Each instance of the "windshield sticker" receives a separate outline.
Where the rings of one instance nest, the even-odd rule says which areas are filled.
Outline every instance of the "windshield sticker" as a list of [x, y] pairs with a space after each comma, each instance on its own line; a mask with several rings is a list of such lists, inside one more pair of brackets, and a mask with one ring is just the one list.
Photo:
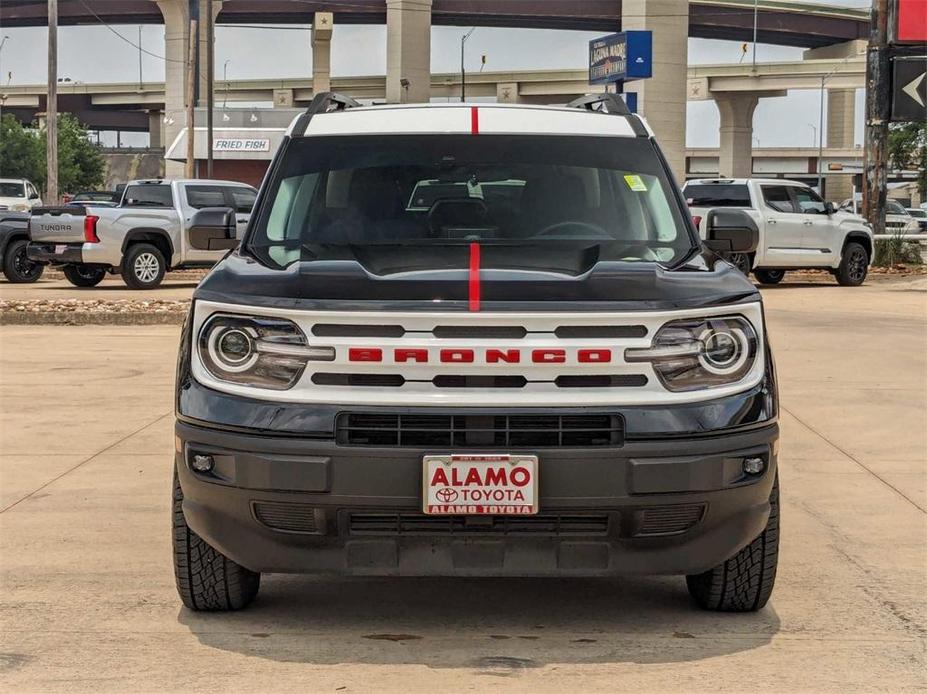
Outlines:
[[636, 192], [647, 192], [647, 187], [639, 175], [624, 175], [624, 179], [630, 189]]

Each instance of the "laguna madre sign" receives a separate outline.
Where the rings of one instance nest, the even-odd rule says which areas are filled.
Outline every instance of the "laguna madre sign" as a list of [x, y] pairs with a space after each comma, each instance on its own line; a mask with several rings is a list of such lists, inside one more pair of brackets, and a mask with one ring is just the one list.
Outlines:
[[650, 31], [626, 31], [589, 41], [589, 84], [622, 84], [627, 81], [652, 77], [652, 36]]

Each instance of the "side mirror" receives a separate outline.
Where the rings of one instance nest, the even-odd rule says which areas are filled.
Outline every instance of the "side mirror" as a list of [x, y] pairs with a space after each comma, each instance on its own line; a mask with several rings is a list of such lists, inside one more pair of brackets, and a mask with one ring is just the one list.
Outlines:
[[833, 202], [827, 201], [825, 204], [825, 211], [828, 216], [835, 214], [838, 210], [837, 206]]
[[29, 197], [32, 200], [36, 200], [40, 198], [39, 194], [36, 192], [32, 192]]
[[747, 253], [755, 251], [759, 241], [759, 232], [757, 224], [746, 211], [735, 209], [720, 208], [711, 210], [707, 214], [705, 246], [717, 252], [726, 253]]
[[193, 248], [200, 250], [226, 250], [238, 247], [239, 241], [236, 237], [236, 228], [235, 213], [231, 208], [223, 207], [201, 208], [193, 216], [190, 222], [188, 231], [190, 244]]

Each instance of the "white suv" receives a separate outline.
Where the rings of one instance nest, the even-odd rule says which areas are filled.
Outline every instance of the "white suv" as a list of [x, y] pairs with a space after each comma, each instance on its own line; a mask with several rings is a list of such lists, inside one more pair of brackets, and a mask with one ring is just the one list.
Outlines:
[[36, 188], [30, 181], [23, 179], [0, 178], [0, 211], [28, 212], [34, 207], [42, 205], [42, 200]]

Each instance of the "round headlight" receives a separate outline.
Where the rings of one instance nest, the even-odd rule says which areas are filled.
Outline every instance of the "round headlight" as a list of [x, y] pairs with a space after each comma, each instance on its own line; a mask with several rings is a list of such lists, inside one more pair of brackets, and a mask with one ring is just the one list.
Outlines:
[[703, 346], [699, 356], [699, 361], [702, 367], [713, 374], [729, 374], [740, 369], [748, 358], [749, 342], [743, 331], [736, 328], [728, 330], [718, 330], [713, 328], [701, 333], [700, 340]]
[[236, 372], [247, 370], [252, 366], [258, 357], [253, 338], [246, 330], [238, 327], [220, 327], [213, 330], [208, 339], [208, 349], [210, 357], [227, 371]]

